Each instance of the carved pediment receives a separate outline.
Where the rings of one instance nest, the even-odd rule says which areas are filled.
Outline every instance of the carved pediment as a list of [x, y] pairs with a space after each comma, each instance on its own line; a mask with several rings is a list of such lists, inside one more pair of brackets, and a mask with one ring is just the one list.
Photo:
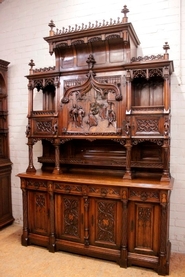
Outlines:
[[90, 91], [90, 89], [94, 89], [95, 92], [101, 95], [102, 99], [104, 99], [107, 94], [110, 93], [114, 93], [115, 95], [115, 99], [118, 101], [122, 100], [121, 91], [120, 92], [120, 87], [117, 85], [106, 83], [100, 83], [94, 78], [94, 74], [90, 69], [87, 80], [82, 84], [71, 87], [66, 90], [63, 98], [62, 99], [62, 103], [68, 103], [70, 95], [74, 93], [76, 94], [78, 99], [83, 99], [86, 93]]
[[[75, 82], [75, 80], [67, 81], [67, 86], [64, 85], [65, 90], [64, 95], [61, 101], [61, 105], [67, 114], [66, 130], [69, 132], [86, 132], [96, 133], [107, 132], [116, 133], [117, 129], [116, 118], [117, 118], [116, 111], [116, 102], [122, 100], [121, 89], [120, 85], [121, 77], [116, 76], [104, 77], [96, 78], [92, 70], [95, 63], [92, 55], [90, 55], [87, 61], [88, 65], [90, 69], [86, 81], [84, 78], [81, 80]], [[78, 85], [73, 85], [76, 83]]]

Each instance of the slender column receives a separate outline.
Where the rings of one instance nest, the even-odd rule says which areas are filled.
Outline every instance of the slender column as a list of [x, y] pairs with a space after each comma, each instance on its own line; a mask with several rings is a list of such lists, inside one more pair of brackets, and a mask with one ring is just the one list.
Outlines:
[[58, 103], [59, 99], [57, 99], [57, 96], [61, 95], [60, 94], [60, 81], [59, 77], [56, 77], [54, 82], [55, 86], [55, 104], [54, 102], [55, 108], [55, 112], [57, 115], [58, 111]]
[[[30, 117], [33, 110], [33, 98], [34, 82], [30, 79], [29, 78], [28, 89], [28, 118]], [[29, 64], [28, 64], [30, 67], [29, 74], [32, 75], [33, 73], [33, 68], [35, 65], [34, 61], [31, 59]]]
[[132, 140], [128, 139], [125, 145], [126, 149], [126, 171], [123, 177], [123, 179], [132, 179], [131, 172], [131, 150], [132, 148], [131, 141]]
[[164, 82], [164, 111], [165, 113], [169, 113], [170, 103], [170, 91], [169, 76], [169, 67], [165, 67], [163, 70]]
[[169, 158], [170, 160], [169, 154], [170, 156], [169, 151], [169, 139], [165, 139], [162, 148], [163, 146], [164, 156], [163, 171], [162, 178], [161, 176], [161, 181], [169, 181], [170, 179], [169, 164]]
[[28, 139], [28, 143], [27, 144], [29, 148], [29, 164], [27, 169], [26, 172], [36, 172], [36, 170], [33, 164], [33, 146], [34, 144], [32, 139]]
[[129, 70], [128, 69], [126, 76], [126, 114], [130, 114], [131, 112], [131, 74]]
[[29, 80], [28, 89], [28, 118], [30, 117], [33, 110], [33, 90], [34, 88], [33, 87], [32, 82], [33, 81]]
[[23, 246], [28, 246], [29, 242], [28, 237], [28, 197], [26, 187], [26, 181], [25, 179], [21, 179], [22, 199], [23, 197], [23, 233], [21, 238], [21, 242]]
[[49, 211], [50, 209], [49, 216], [50, 214], [49, 219], [50, 229], [49, 246], [49, 251], [51, 252], [55, 252], [55, 236], [54, 231], [55, 233], [54, 225], [55, 227], [54, 216], [54, 187], [53, 183], [49, 181], [48, 183], [47, 190], [48, 188], [49, 200]]
[[61, 173], [60, 164], [60, 143], [58, 139], [57, 140], [56, 139], [54, 144], [55, 148], [55, 167], [53, 171], [53, 174], [59, 174]]
[[121, 253], [120, 258], [120, 266], [126, 268], [127, 266], [127, 258], [128, 254], [127, 247], [128, 233], [127, 235], [128, 221], [128, 188], [124, 188], [123, 190], [122, 188], [122, 200], [121, 198], [122, 204], [122, 231], [121, 229], [122, 237]]

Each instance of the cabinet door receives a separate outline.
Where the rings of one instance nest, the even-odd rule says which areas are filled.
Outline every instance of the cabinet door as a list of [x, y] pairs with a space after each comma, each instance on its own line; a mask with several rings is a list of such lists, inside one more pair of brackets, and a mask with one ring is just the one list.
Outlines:
[[128, 228], [128, 251], [131, 252], [147, 254], [152, 255], [159, 255], [160, 233], [160, 208], [159, 204], [150, 203], [130, 202], [129, 205], [128, 221], [129, 219]]
[[64, 195], [55, 195], [55, 222], [56, 238], [69, 240], [79, 242], [83, 242], [84, 240], [84, 231], [83, 224], [84, 226], [83, 220], [84, 222], [83, 216], [84, 218], [83, 211], [83, 198], [78, 196]]
[[32, 191], [28, 191], [28, 224], [30, 233], [33, 233], [43, 235], [48, 235], [49, 233], [49, 213], [48, 196], [46, 192]]
[[100, 199], [96, 198], [98, 199], [91, 199], [90, 204], [90, 214], [89, 212], [90, 218], [89, 216], [90, 221], [89, 225], [91, 226], [90, 231], [90, 244], [92, 245], [110, 248], [115, 249], [119, 249], [121, 245], [121, 234], [122, 224], [121, 207], [121, 202], [114, 200], [104, 199]]
[[11, 198], [11, 182], [10, 177], [11, 172], [9, 172], [5, 174], [4, 173], [0, 173], [0, 228], [13, 221], [12, 211]]

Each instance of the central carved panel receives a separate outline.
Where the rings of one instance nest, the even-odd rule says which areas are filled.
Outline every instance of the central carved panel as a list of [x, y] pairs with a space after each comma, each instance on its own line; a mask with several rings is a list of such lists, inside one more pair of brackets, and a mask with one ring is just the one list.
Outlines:
[[117, 133], [117, 114], [116, 112], [118, 103], [116, 102], [122, 99], [120, 88], [121, 76], [116, 76], [108, 77], [94, 78], [94, 74], [90, 71], [87, 78], [84, 83], [84, 78], [75, 82], [74, 80], [70, 80], [64, 83], [65, 92], [62, 101], [63, 114], [65, 114], [66, 122], [66, 127], [63, 128], [63, 132], [88, 133]]

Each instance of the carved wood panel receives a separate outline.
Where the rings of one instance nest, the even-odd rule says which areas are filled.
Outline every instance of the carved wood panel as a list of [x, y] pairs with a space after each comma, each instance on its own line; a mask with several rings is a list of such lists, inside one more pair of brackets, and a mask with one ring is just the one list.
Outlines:
[[160, 208], [159, 204], [144, 203], [134, 202], [129, 202], [129, 212], [128, 219], [129, 217], [128, 232], [129, 236], [128, 237], [128, 249], [130, 252], [150, 254], [153, 255], [157, 255], [159, 252], [160, 225]]
[[94, 133], [98, 134], [109, 133], [118, 133], [117, 127], [118, 128], [117, 122], [120, 122], [119, 113], [119, 107], [122, 102], [118, 103], [122, 100], [121, 83], [121, 76], [115, 76], [99, 77], [95, 78], [93, 73], [90, 71], [87, 78], [82, 78], [78, 80], [64, 80], [64, 96], [61, 101], [62, 113], [63, 114], [62, 121], [62, 132], [67, 134], [71, 133], [78, 134], [88, 133], [92, 134]]
[[159, 115], [140, 115], [136, 116], [133, 116], [131, 122], [132, 135], [135, 136], [144, 136], [149, 135], [149, 136], [153, 135], [158, 136], [163, 136], [164, 134], [164, 117]]
[[84, 232], [83, 231], [84, 219], [83, 206], [83, 202], [81, 197], [78, 197], [66, 195], [56, 195], [55, 198], [55, 206], [56, 230], [56, 237], [59, 238], [68, 239], [76, 241], [83, 242], [84, 238], [83, 237]]
[[91, 200], [90, 205], [90, 219], [89, 217], [91, 227], [90, 242], [93, 245], [115, 248], [119, 248], [121, 243], [121, 229], [120, 231], [121, 226], [120, 221], [121, 223], [121, 202], [118, 202], [113, 200], [97, 199], [93, 199], [95, 200]]
[[28, 191], [28, 213], [30, 216], [29, 226], [30, 232], [39, 234], [44, 235], [48, 235], [49, 233], [49, 216], [48, 212], [49, 210], [48, 201], [48, 197], [47, 193], [38, 191], [39, 192], [33, 191]]

